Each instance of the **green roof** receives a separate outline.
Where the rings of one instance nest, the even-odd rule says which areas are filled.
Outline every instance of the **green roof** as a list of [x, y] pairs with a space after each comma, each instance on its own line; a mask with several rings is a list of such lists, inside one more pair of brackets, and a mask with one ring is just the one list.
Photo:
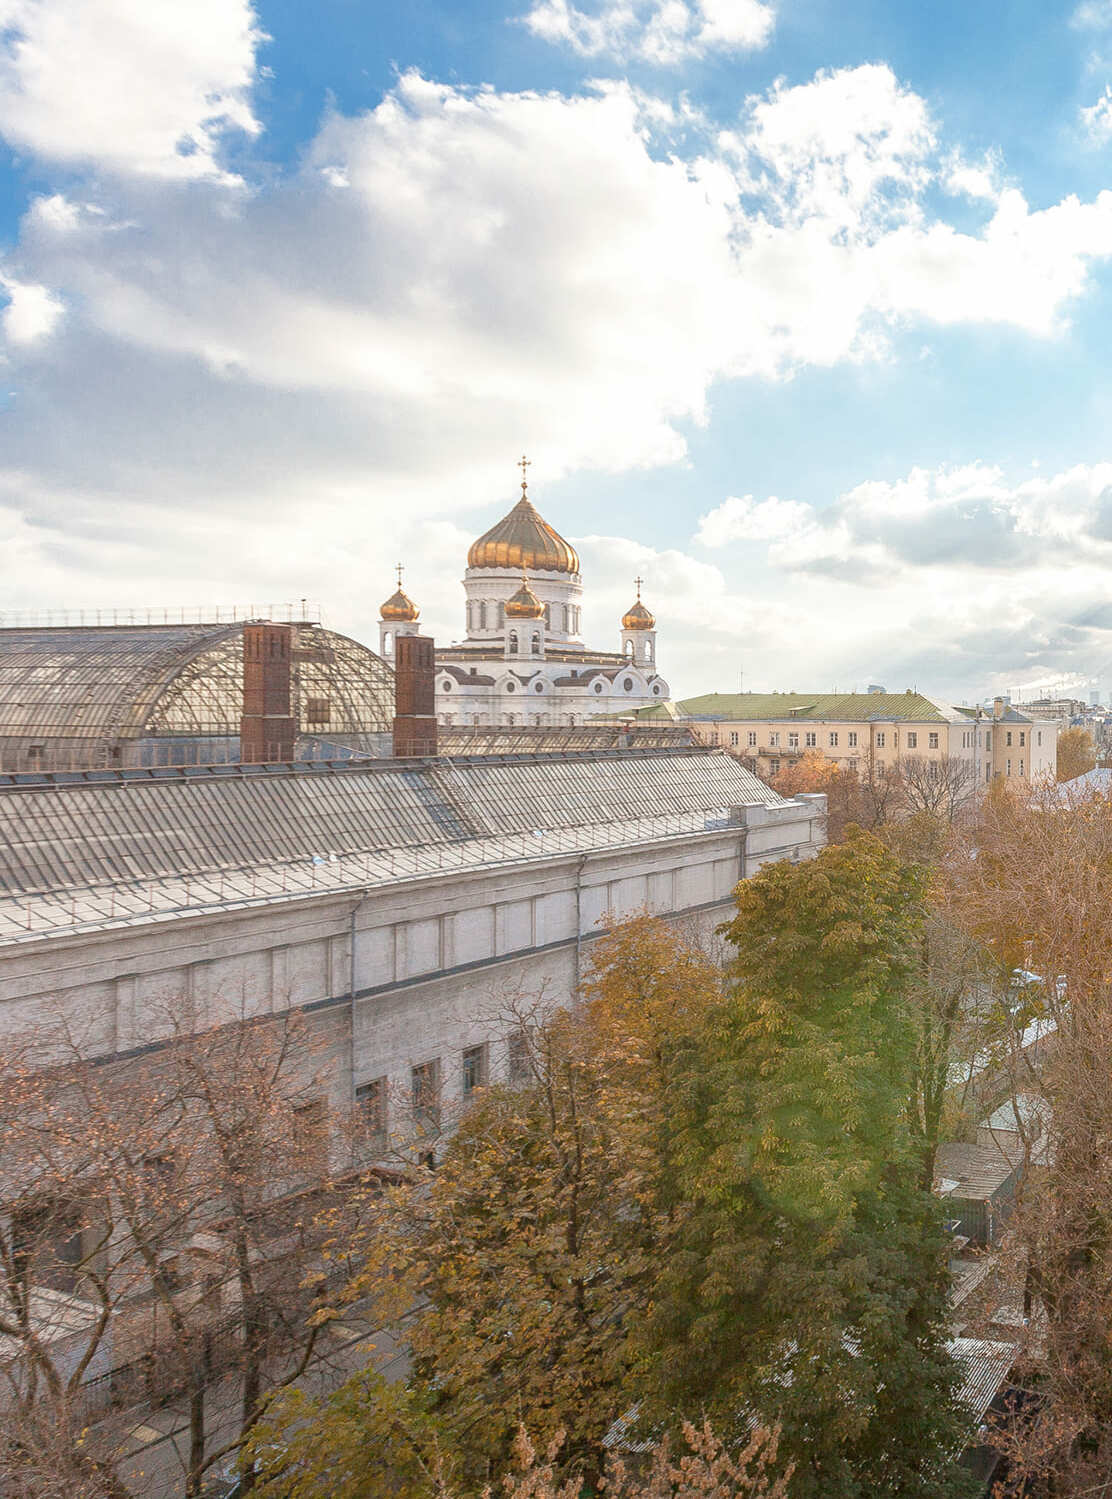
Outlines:
[[808, 694], [787, 692], [773, 693], [707, 694], [683, 701], [678, 705], [682, 711], [692, 716], [732, 721], [751, 720], [802, 720], [864, 722], [871, 719], [929, 721], [947, 721], [946, 711], [919, 693], [909, 691], [905, 693], [844, 693]]

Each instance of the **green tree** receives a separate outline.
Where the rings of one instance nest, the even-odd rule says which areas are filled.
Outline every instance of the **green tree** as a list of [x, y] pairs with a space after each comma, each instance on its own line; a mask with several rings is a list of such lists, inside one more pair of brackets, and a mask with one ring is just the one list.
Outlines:
[[965, 1424], [954, 1399], [958, 1373], [947, 1353], [946, 1243], [936, 1203], [922, 1186], [908, 1119], [915, 1072], [916, 1035], [911, 994], [924, 918], [921, 878], [873, 836], [859, 832], [806, 865], [772, 865], [737, 890], [738, 914], [723, 931], [734, 949], [731, 991], [707, 1026], [702, 1053], [674, 1100], [674, 1148], [679, 1159], [676, 1240], [656, 1295], [648, 1336], [647, 1411], [658, 1419], [701, 1404], [722, 1431], [738, 1435], [754, 1418], [780, 1424], [782, 1451], [797, 1462], [792, 1496], [832, 1499], [868, 1494], [936, 1499], [963, 1491], [952, 1457], [962, 1444]]

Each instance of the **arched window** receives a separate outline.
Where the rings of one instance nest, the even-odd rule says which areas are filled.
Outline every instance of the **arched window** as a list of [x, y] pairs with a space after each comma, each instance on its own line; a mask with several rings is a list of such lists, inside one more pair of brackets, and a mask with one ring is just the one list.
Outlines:
[[510, 631], [508, 638], [508, 648], [511, 654], [516, 654], [518, 650], [518, 637], [516, 631]]
[[486, 626], [486, 601], [479, 603], [478, 607], [479, 619], [479, 628], [485, 630]]
[[501, 628], [505, 621], [505, 611], [504, 602], [500, 601], [497, 606], [497, 615], [498, 627]]
[[388, 631], [384, 633], [383, 642], [383, 650], [385, 655], [391, 655], [393, 652], [393, 633]]
[[629, 660], [633, 660], [635, 652], [634, 642], [628, 639], [625, 643], [625, 652], [626, 656]]
[[531, 649], [533, 655], [540, 655], [540, 642], [541, 638], [539, 632], [534, 632], [532, 636]]
[[549, 602], [544, 605], [544, 611], [543, 616], [546, 627], [551, 628], [551, 610], [552, 606]]
[[650, 638], [646, 638], [644, 642], [644, 657], [645, 661], [651, 663], [653, 660], [653, 644]]

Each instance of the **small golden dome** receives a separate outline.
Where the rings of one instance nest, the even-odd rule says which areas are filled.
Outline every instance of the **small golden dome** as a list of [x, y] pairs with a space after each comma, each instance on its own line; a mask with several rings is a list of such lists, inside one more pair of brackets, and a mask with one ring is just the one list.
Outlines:
[[[525, 479], [521, 483], [522, 497], [508, 514], [472, 544], [468, 554], [468, 566], [474, 568], [522, 568], [534, 571], [553, 571], [578, 575], [580, 563], [576, 551], [542, 518], [527, 497]], [[527, 461], [522, 459], [523, 471]]]
[[394, 622], [416, 622], [419, 618], [419, 609], [404, 591], [399, 588], [392, 596], [381, 605], [380, 613], [383, 620]]
[[392, 622], [416, 622], [419, 618], [419, 609], [401, 587], [403, 567], [400, 563], [396, 565], [398, 587], [395, 593], [381, 605], [380, 613], [382, 620]]
[[520, 620], [533, 620], [543, 618], [544, 606], [530, 588], [523, 574], [522, 584], [515, 594], [505, 603], [504, 610], [507, 619]]
[[641, 601], [641, 585], [643, 580], [639, 577], [635, 581], [637, 589], [637, 598], [635, 604], [622, 616], [622, 629], [631, 631], [655, 629], [655, 621], [654, 617]]

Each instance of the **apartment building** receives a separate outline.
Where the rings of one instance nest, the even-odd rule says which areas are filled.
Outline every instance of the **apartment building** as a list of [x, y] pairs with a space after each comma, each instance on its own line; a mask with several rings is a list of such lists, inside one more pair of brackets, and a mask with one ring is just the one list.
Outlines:
[[815, 753], [860, 776], [892, 774], [907, 757], [969, 760], [979, 785], [996, 777], [1032, 781], [1055, 771], [1057, 727], [1038, 723], [998, 698], [991, 713], [979, 708], [954, 707], [909, 689], [903, 693], [884, 692], [811, 694], [791, 693], [709, 694], [678, 703], [678, 716], [689, 718], [693, 731], [704, 743], [723, 748], [747, 761], [761, 777], [775, 777], [786, 765], [808, 753]]

